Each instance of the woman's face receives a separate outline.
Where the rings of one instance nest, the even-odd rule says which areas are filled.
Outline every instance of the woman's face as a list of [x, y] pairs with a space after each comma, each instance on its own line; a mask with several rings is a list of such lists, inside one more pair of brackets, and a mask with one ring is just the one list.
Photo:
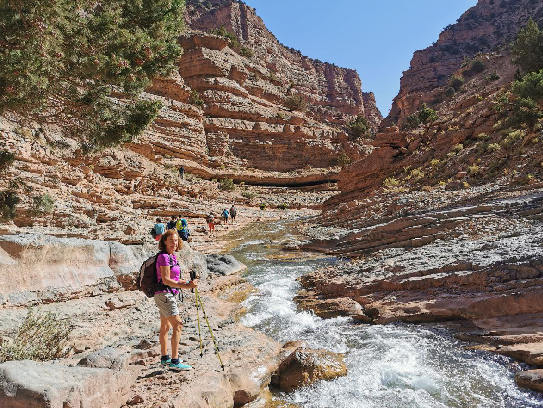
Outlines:
[[179, 244], [179, 238], [177, 234], [172, 234], [167, 237], [165, 241], [166, 251], [171, 254], [172, 253], [176, 251], [177, 251]]

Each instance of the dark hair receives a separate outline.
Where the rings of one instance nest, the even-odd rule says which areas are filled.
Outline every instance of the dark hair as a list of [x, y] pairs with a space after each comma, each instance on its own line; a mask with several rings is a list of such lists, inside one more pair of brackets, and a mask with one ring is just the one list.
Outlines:
[[171, 218], [173, 220], [177, 217], [174, 215], [172, 215]]
[[[165, 232], [161, 237], [158, 244], [159, 251], [164, 252], [166, 252], [166, 246], [165, 242], [170, 235], [177, 235], [179, 239], [179, 235], [176, 229], [170, 229]], [[176, 249], [180, 250], [183, 246], [183, 242], [180, 238], [178, 241], [178, 248]]]
[[161, 219], [160, 218], [156, 218], [156, 222], [160, 223], [161, 221]]

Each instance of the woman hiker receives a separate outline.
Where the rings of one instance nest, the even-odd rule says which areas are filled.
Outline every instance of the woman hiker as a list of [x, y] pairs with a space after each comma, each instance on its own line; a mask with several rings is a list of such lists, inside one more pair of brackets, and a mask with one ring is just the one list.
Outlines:
[[[183, 326], [179, 314], [179, 308], [177, 302], [176, 297], [180, 289], [187, 289], [196, 288], [198, 284], [197, 280], [185, 281], [180, 281], [180, 270], [179, 263], [174, 253], [178, 251], [183, 245], [176, 230], [172, 229], [165, 232], [161, 237], [159, 243], [159, 247], [160, 253], [157, 258], [156, 267], [157, 278], [158, 282], [165, 285], [163, 290], [157, 290], [154, 296], [154, 300], [159, 310], [160, 316], [160, 331], [159, 338], [161, 350], [161, 365], [170, 367], [175, 370], [189, 370], [193, 368], [187, 364], [182, 364], [179, 358], [179, 342]], [[168, 333], [172, 327], [171, 348], [171, 359], [168, 354], [167, 345]]]

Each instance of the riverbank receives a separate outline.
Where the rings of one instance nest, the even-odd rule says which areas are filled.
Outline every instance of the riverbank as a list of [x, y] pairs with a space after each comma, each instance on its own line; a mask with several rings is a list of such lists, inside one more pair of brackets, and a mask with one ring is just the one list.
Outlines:
[[430, 322], [457, 322], [451, 325], [461, 339], [483, 343], [483, 349], [510, 356], [528, 364], [531, 371], [518, 374], [517, 380], [520, 385], [543, 391], [540, 383], [543, 349], [541, 325], [543, 321], [543, 303], [539, 300], [543, 287], [543, 188], [539, 186], [513, 186], [496, 184], [455, 192], [436, 189], [432, 191], [382, 191], [355, 206], [327, 208], [317, 225], [305, 230], [312, 240], [299, 247], [308, 250], [316, 250], [332, 256], [351, 258], [350, 262], [324, 268], [299, 278], [304, 290], [298, 293], [297, 300], [302, 309], [311, 310], [323, 317], [348, 316], [365, 323], [386, 324], [393, 322], [425, 323]]

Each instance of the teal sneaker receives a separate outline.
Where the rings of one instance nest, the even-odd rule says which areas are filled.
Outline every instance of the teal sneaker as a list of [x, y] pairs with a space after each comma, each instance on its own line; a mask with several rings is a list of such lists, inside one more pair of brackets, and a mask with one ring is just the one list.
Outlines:
[[169, 368], [176, 371], [187, 371], [192, 370], [192, 367], [189, 365], [183, 364], [179, 361], [171, 361], [169, 364]]
[[166, 366], [171, 363], [171, 358], [168, 356], [162, 356], [161, 359], [160, 363], [162, 366]]

